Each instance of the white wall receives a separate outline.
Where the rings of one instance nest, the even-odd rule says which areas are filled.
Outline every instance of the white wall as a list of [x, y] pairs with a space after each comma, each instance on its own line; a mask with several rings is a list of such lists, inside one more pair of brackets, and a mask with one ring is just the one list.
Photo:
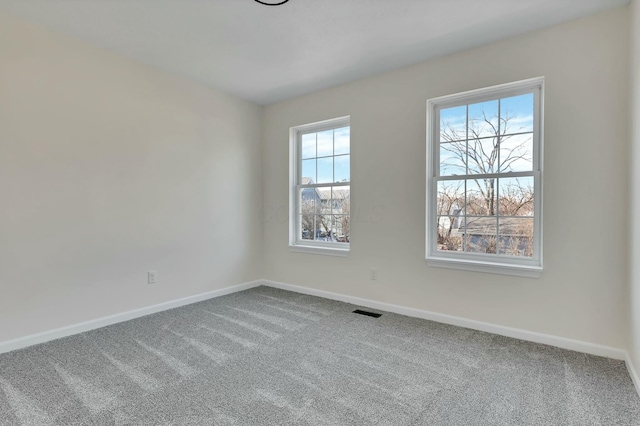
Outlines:
[[[627, 7], [544, 30], [266, 107], [264, 123], [264, 244], [265, 278], [305, 286], [621, 348], [627, 346], [627, 281], [628, 130], [627, 123], [628, 58], [629, 54]], [[425, 136], [425, 101], [429, 98], [542, 75], [546, 77], [546, 109], [544, 230], [545, 270], [540, 280], [431, 268], [424, 262]], [[360, 213], [353, 218], [351, 252], [347, 259], [290, 252], [287, 245], [288, 127], [351, 114], [352, 138], [352, 209]], [[378, 281], [368, 280], [370, 267], [378, 268]], [[372, 210], [378, 205], [381, 219], [376, 222]]]
[[630, 350], [633, 363], [636, 369], [640, 369], [640, 0], [634, 0], [630, 7], [631, 31], [631, 46], [630, 50], [631, 60], [631, 71], [630, 75], [631, 87], [631, 105], [630, 116], [631, 138], [631, 169], [630, 178], [631, 182], [630, 223], [631, 230], [630, 237], [631, 256], [630, 260], [631, 278], [630, 299], [631, 309], [631, 323]]
[[[640, 179], [639, 9], [637, 0], [632, 7], [635, 48], [628, 45], [628, 10], [624, 8], [274, 105], [262, 109], [257, 106], [0, 14], [0, 340], [6, 340], [263, 277], [290, 283], [618, 347], [628, 346], [627, 269], [631, 265], [631, 343], [636, 365], [640, 365]], [[425, 102], [427, 98], [541, 75], [546, 75], [545, 273], [538, 280], [429, 268], [424, 261]], [[352, 200], [358, 215], [353, 218], [351, 255], [345, 259], [289, 252], [287, 245], [288, 127], [349, 114], [352, 118]], [[632, 201], [628, 206], [627, 103], [629, 52], [635, 61], [632, 121]], [[633, 230], [631, 263], [627, 255], [628, 210]], [[159, 284], [146, 285], [147, 270], [159, 272]], [[370, 267], [379, 268], [379, 281], [368, 280]]]
[[[261, 204], [261, 107], [178, 78], [0, 14], [0, 342], [22, 336], [257, 279], [261, 274], [261, 237], [259, 208]], [[159, 282], [154, 287], [146, 284], [147, 270], [157, 270]]]

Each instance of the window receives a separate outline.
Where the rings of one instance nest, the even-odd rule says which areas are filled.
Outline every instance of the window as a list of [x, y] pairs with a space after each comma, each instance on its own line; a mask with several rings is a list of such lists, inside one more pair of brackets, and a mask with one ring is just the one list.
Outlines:
[[426, 256], [428, 264], [433, 266], [534, 277], [538, 277], [542, 271], [542, 189], [543, 77], [529, 80], [432, 99], [427, 102], [428, 113], [427, 140], [427, 220]]
[[291, 250], [334, 255], [348, 255], [350, 243], [350, 123], [349, 117], [335, 119], [291, 128], [290, 143], [290, 244]]

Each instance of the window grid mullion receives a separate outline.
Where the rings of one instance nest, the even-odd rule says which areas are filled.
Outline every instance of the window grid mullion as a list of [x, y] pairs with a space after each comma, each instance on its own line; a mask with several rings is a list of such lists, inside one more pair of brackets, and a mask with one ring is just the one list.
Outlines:
[[329, 222], [331, 227], [330, 234], [333, 234], [334, 221], [333, 210], [334, 199], [333, 198], [333, 183], [335, 183], [335, 128], [332, 132], [332, 155], [333, 153], [332, 160], [332, 180], [333, 182], [331, 188], [329, 204], [330, 202], [330, 213]]
[[[495, 188], [496, 204], [495, 210], [496, 214], [496, 254], [499, 255], [500, 253], [500, 237], [499, 239], [500, 233], [500, 181], [498, 177], [495, 180], [496, 190]], [[496, 142], [497, 156], [497, 170], [499, 173], [502, 172], [501, 161], [501, 99], [498, 99], [498, 130]]]
[[533, 177], [539, 172], [531, 170], [533, 171], [511, 172], [502, 173], [480, 174], [457, 175], [439, 176], [434, 178], [440, 181], [468, 179], [473, 180], [479, 180], [495, 178], [510, 178], [529, 177]]
[[313, 232], [312, 240], [314, 241], [316, 240], [317, 232], [317, 217], [316, 213], [315, 202], [314, 203], [314, 207], [313, 224], [313, 228], [312, 232]]
[[496, 254], [500, 254], [499, 246], [500, 238], [499, 239], [500, 231], [500, 194], [499, 190], [500, 186], [500, 179], [496, 177], [495, 182], [496, 188], [495, 192], [496, 196], [496, 205], [495, 209], [496, 217]]
[[350, 181], [347, 181], [343, 182], [330, 183], [316, 184], [303, 184], [297, 185], [301, 188], [314, 188], [332, 186], [350, 186]]
[[[469, 173], [469, 107], [468, 103], [465, 107], [465, 170], [467, 176]], [[464, 228], [465, 232], [463, 234], [463, 245], [462, 247], [464, 253], [468, 251], [467, 243], [468, 241], [467, 234], [468, 236], [467, 219], [468, 210], [467, 205], [467, 193], [468, 189], [467, 182], [467, 178], [464, 181], [464, 214]]]
[[467, 235], [468, 231], [467, 224], [467, 181], [465, 178], [464, 183], [464, 203], [463, 207], [464, 211], [464, 228], [465, 232], [463, 234], [463, 248], [462, 246], [463, 252], [467, 252]]
[[467, 176], [469, 173], [469, 105], [466, 105], [465, 112], [466, 116], [465, 121], [466, 126], [465, 131], [466, 131], [465, 146], [465, 168]]

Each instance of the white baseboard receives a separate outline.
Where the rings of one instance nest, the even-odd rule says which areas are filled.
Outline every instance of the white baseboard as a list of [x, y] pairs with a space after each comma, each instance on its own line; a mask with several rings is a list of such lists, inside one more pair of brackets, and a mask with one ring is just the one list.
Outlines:
[[262, 285], [339, 301], [361, 306], [458, 326], [566, 349], [625, 361], [629, 374], [640, 396], [640, 378], [627, 351], [617, 348], [499, 325], [465, 318], [371, 300], [342, 294], [268, 280], [258, 280], [229, 287], [133, 310], [72, 325], [3, 342], [0, 342], [0, 354], [106, 326], [194, 303], [245, 290]]
[[210, 299], [245, 290], [261, 285], [262, 281], [253, 281], [217, 290], [166, 302], [150, 306], [92, 320], [77, 324], [27, 336], [3, 342], [0, 342], [0, 354], [76, 334], [137, 318], [159, 312]]
[[640, 397], [640, 376], [638, 376], [637, 370], [636, 370], [632, 361], [630, 355], [627, 351], [625, 361], [627, 368], [635, 387], [638, 394]]
[[[370, 308], [433, 321], [477, 330], [505, 336], [527, 341], [544, 344], [570, 350], [620, 360], [625, 360], [630, 367], [626, 350], [592, 343], [551, 335], [535, 332], [444, 314], [417, 309], [336, 293], [268, 280], [262, 280], [263, 285], [281, 289], [330, 299]], [[637, 387], [638, 380], [633, 379]]]

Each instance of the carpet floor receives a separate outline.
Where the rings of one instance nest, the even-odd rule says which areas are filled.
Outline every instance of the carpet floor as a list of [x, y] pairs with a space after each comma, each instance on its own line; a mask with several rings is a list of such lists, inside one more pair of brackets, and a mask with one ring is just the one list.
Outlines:
[[354, 305], [265, 287], [257, 288], [190, 305], [24, 349], [0, 355], [0, 425], [426, 425], [640, 425], [640, 401], [623, 362], [550, 347], [463, 328], [387, 313], [377, 319], [352, 313]]

